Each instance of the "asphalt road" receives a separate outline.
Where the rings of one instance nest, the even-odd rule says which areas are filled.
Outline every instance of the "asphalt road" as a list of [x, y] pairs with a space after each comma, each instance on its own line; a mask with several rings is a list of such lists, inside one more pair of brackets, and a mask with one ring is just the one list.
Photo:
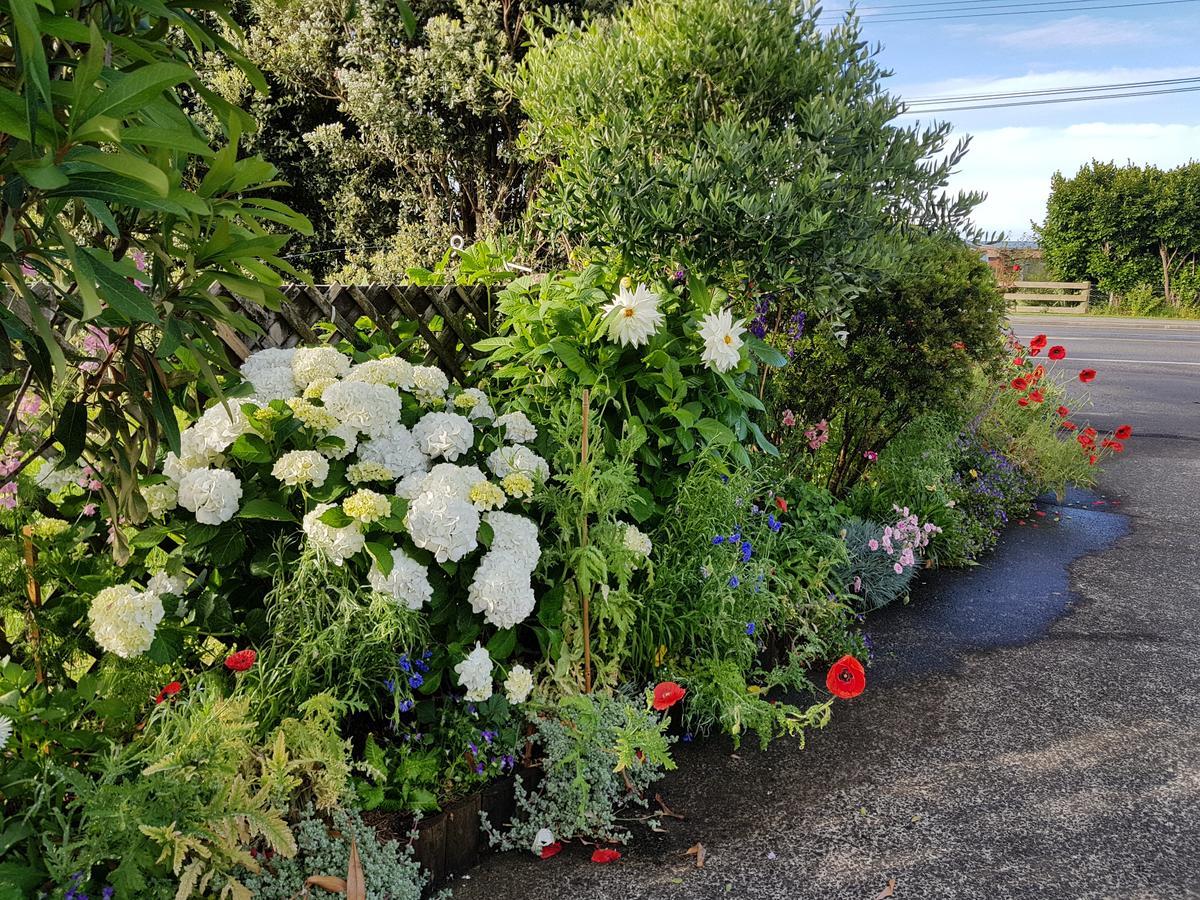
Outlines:
[[[863, 697], [836, 705], [832, 724], [802, 748], [781, 739], [764, 752], [714, 739], [678, 747], [679, 770], [663, 781], [662, 794], [684, 821], [667, 820], [662, 835], [640, 831], [617, 864], [592, 865], [585, 847], [573, 846], [544, 863], [523, 852], [494, 856], [454, 886], [456, 900], [615, 900], [701, 898], [873, 900], [893, 878], [895, 898], [1023, 898], [1143, 900], [1200, 898], [1200, 552], [1200, 328], [1086, 321], [1065, 323], [1042, 317], [1013, 323], [1022, 339], [1042, 331], [1069, 350], [1068, 364], [1094, 367], [1101, 374], [1089, 388], [1073, 387], [1077, 407], [1090, 396], [1097, 428], [1132, 423], [1137, 434], [1101, 477], [1100, 489], [1011, 528], [1000, 548], [976, 569], [930, 577], [907, 607], [892, 608], [868, 621], [878, 650]], [[698, 870], [686, 850], [698, 841], [707, 848], [706, 866]]]

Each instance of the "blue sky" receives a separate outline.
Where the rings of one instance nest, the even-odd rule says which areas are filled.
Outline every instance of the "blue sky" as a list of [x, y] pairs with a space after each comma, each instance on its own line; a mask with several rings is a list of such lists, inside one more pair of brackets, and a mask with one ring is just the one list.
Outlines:
[[[912, 4], [917, 0], [861, 0], [864, 39], [884, 45], [879, 60], [894, 72], [889, 87], [906, 98], [1015, 91], [1200, 76], [1200, 2], [1133, 8], [1020, 15], [1018, 10], [994, 17], [908, 23], [872, 21], [868, 14], [883, 15], [881, 8]], [[976, 211], [977, 224], [1018, 238], [1030, 233], [1030, 220], [1043, 220], [1050, 176], [1058, 169], [1071, 175], [1092, 158], [1172, 167], [1200, 157], [1200, 92], [1171, 95], [979, 111], [946, 112], [938, 116], [954, 124], [956, 134], [972, 134], [972, 148], [951, 187], [986, 191], [990, 198]], [[961, 6], [981, 11], [1005, 0], [961, 0]], [[834, 0], [825, 4], [826, 16], [850, 4]], [[1079, 6], [1106, 5], [1120, 0], [1079, 0]]]

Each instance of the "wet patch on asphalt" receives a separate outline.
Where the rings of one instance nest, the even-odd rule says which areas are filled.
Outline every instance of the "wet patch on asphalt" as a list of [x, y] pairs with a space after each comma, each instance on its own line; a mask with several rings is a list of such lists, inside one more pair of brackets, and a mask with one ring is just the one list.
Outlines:
[[1025, 644], [1043, 637], [1051, 625], [1069, 611], [1073, 600], [1068, 569], [1075, 560], [1107, 548], [1129, 531], [1129, 519], [1120, 513], [1120, 501], [1087, 491], [1071, 489], [1060, 506], [1051, 498], [1041, 498], [1028, 518], [1012, 522], [997, 547], [970, 570], [931, 570], [917, 577], [908, 604], [895, 604], [868, 616], [866, 626], [875, 650], [870, 670], [873, 683], [888, 683], [928, 673], [954, 671], [965, 654]]

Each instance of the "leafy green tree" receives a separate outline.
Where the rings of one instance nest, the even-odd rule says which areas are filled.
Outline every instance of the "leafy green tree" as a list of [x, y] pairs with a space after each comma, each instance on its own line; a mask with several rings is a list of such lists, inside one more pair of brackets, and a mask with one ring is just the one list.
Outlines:
[[[0, 270], [10, 297], [0, 309], [0, 378], [7, 406], [0, 436], [11, 475], [44, 455], [56, 455], [60, 466], [72, 465], [81, 455], [99, 472], [111, 517], [142, 518], [146, 507], [136, 490], [136, 470], [153, 458], [160, 440], [178, 450], [179, 432], [172, 403], [186, 400], [187, 384], [229, 365], [218, 328], [248, 329], [248, 323], [209, 290], [219, 286], [255, 303], [270, 304], [283, 300], [277, 288], [289, 267], [278, 255], [291, 229], [308, 229], [307, 220], [263, 193], [277, 184], [274, 167], [259, 158], [238, 158], [237, 141], [255, 122], [201, 83], [192, 63], [202, 52], [226, 55], [261, 89], [262, 79], [210, 22], [223, 16], [219, 3], [164, 5], [148, 0], [113, 0], [54, 6], [29, 0], [5, 0], [0, 6], [0, 26], [11, 49], [11, 64], [0, 70]], [[202, 106], [218, 121], [223, 137], [215, 150], [188, 112]]]
[[611, 0], [530, 3], [519, 0], [428, 0], [412, 3], [413, 20], [398, 15], [392, 0], [242, 0], [237, 17], [246, 25], [242, 51], [265, 72], [271, 90], [258, 96], [239, 67], [223, 60], [209, 68], [208, 79], [228, 101], [246, 104], [263, 126], [252, 138], [252, 146], [280, 167], [289, 185], [277, 195], [310, 217], [316, 229], [301, 258], [315, 273], [336, 273], [344, 280], [400, 280], [408, 267], [431, 265], [441, 257], [455, 233], [470, 241], [496, 236], [523, 218], [529, 194], [531, 169], [513, 150], [524, 117], [518, 105], [496, 82], [511, 73], [525, 52], [532, 22], [545, 10], [570, 20], [612, 7]]
[[681, 264], [720, 276], [749, 279], [761, 288], [798, 293], [807, 311], [846, 310], [851, 299], [894, 263], [885, 235], [908, 226], [962, 227], [979, 195], [945, 196], [946, 179], [967, 148], [965, 140], [948, 148], [949, 125], [905, 126], [895, 123], [904, 103], [883, 88], [885, 75], [852, 18], [827, 31], [818, 26], [818, 8], [810, 3], [766, 3], [755, 0], [638, 0], [619, 16], [579, 26], [563, 26], [556, 36], [536, 35], [511, 84], [530, 120], [521, 139], [524, 151], [545, 172], [538, 189], [534, 221], [564, 254], [623, 256], [628, 265], [654, 269]]

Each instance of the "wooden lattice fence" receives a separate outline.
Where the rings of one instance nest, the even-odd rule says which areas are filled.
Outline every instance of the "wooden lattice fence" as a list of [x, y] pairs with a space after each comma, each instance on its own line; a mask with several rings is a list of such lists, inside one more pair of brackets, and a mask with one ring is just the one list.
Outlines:
[[[362, 341], [356, 322], [366, 316], [378, 327], [389, 328], [402, 321], [410, 325], [416, 348], [424, 353], [426, 363], [435, 364], [462, 383], [469, 380], [468, 364], [475, 355], [473, 344], [494, 332], [492, 293], [488, 286], [342, 285], [322, 285], [287, 285], [283, 289], [287, 299], [280, 310], [271, 310], [222, 292], [222, 296], [242, 315], [259, 326], [261, 334], [243, 335], [223, 327], [219, 333], [234, 355], [243, 360], [255, 350], [317, 344], [343, 337], [356, 344]], [[321, 322], [333, 323], [336, 337], [314, 328]]]

